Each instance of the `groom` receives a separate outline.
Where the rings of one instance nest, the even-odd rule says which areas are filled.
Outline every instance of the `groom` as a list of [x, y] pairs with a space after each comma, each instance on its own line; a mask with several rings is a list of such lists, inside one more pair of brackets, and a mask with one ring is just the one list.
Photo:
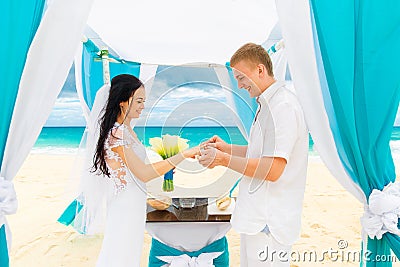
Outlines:
[[240, 146], [225, 143], [220, 137], [215, 136], [203, 144], [202, 154], [198, 161], [203, 165], [212, 168], [219, 165], [227, 167], [244, 175], [240, 183], [236, 206], [232, 216], [231, 223], [234, 229], [241, 234], [241, 267], [274, 266], [289, 266], [291, 246], [298, 239], [300, 231], [302, 203], [304, 195], [308, 154], [308, 133], [305, 122], [302, 109], [295, 95], [285, 87], [284, 82], [276, 81], [273, 74], [272, 63], [266, 50], [259, 45], [248, 43], [243, 46], [232, 56], [230, 63], [235, 77], [238, 82], [238, 87], [248, 91], [249, 95], [257, 100], [258, 108], [251, 128], [247, 146]]

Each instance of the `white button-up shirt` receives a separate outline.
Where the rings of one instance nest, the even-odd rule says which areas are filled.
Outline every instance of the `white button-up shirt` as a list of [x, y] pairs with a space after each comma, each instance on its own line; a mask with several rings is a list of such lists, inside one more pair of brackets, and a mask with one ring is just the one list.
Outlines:
[[251, 128], [248, 143], [247, 158], [278, 157], [286, 159], [287, 164], [281, 176], [275, 182], [244, 176], [240, 184], [236, 205], [231, 221], [233, 228], [240, 233], [253, 234], [259, 233], [267, 225], [273, 237], [279, 242], [286, 245], [292, 245], [298, 238], [300, 233], [302, 204], [304, 196], [308, 155], [308, 133], [302, 109], [295, 95], [290, 90], [286, 88], [284, 82], [275, 82], [262, 93], [258, 99], [259, 104], [258, 114]]

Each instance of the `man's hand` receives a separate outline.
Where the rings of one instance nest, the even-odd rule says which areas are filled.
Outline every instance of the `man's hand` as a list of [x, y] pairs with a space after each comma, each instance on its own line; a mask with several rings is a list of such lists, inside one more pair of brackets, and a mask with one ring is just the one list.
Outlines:
[[201, 144], [211, 147], [213, 147], [223, 152], [231, 154], [230, 152], [231, 148], [231, 145], [228, 144], [219, 137], [220, 136], [214, 135], [213, 137]]
[[201, 155], [199, 158], [199, 163], [205, 167], [209, 168], [213, 168], [216, 166], [227, 166], [227, 161], [229, 161], [228, 156], [229, 155], [215, 148], [208, 145], [206, 145], [200, 148]]

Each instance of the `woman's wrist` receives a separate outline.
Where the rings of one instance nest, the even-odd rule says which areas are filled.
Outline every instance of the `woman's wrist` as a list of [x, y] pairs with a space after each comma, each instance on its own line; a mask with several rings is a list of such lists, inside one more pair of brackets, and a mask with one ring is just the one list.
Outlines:
[[196, 147], [192, 147], [194, 148], [187, 149], [181, 152], [184, 158], [193, 158], [197, 155], [200, 155], [200, 147], [198, 146]]
[[183, 153], [184, 152], [181, 152], [171, 157], [166, 159], [173, 167], [175, 167], [181, 162], [185, 159], [185, 157]]
[[189, 155], [187, 150], [186, 150], [184, 151], [183, 151], [180, 153], [184, 159], [189, 158]]

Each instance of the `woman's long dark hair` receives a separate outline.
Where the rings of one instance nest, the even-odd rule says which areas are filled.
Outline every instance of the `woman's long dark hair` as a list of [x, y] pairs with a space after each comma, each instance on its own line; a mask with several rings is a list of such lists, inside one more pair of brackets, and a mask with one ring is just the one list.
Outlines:
[[136, 90], [140, 88], [143, 84], [139, 79], [132, 75], [128, 74], [121, 74], [114, 77], [111, 81], [111, 86], [108, 99], [106, 105], [103, 109], [102, 113], [103, 113], [99, 121], [100, 127], [100, 132], [93, 161], [92, 172], [98, 172], [99, 174], [103, 174], [110, 177], [110, 173], [108, 169], [106, 164], [105, 153], [106, 153], [104, 147], [106, 139], [110, 131], [113, 127], [117, 119], [121, 112], [120, 103], [128, 101], [130, 97], [134, 94]]

